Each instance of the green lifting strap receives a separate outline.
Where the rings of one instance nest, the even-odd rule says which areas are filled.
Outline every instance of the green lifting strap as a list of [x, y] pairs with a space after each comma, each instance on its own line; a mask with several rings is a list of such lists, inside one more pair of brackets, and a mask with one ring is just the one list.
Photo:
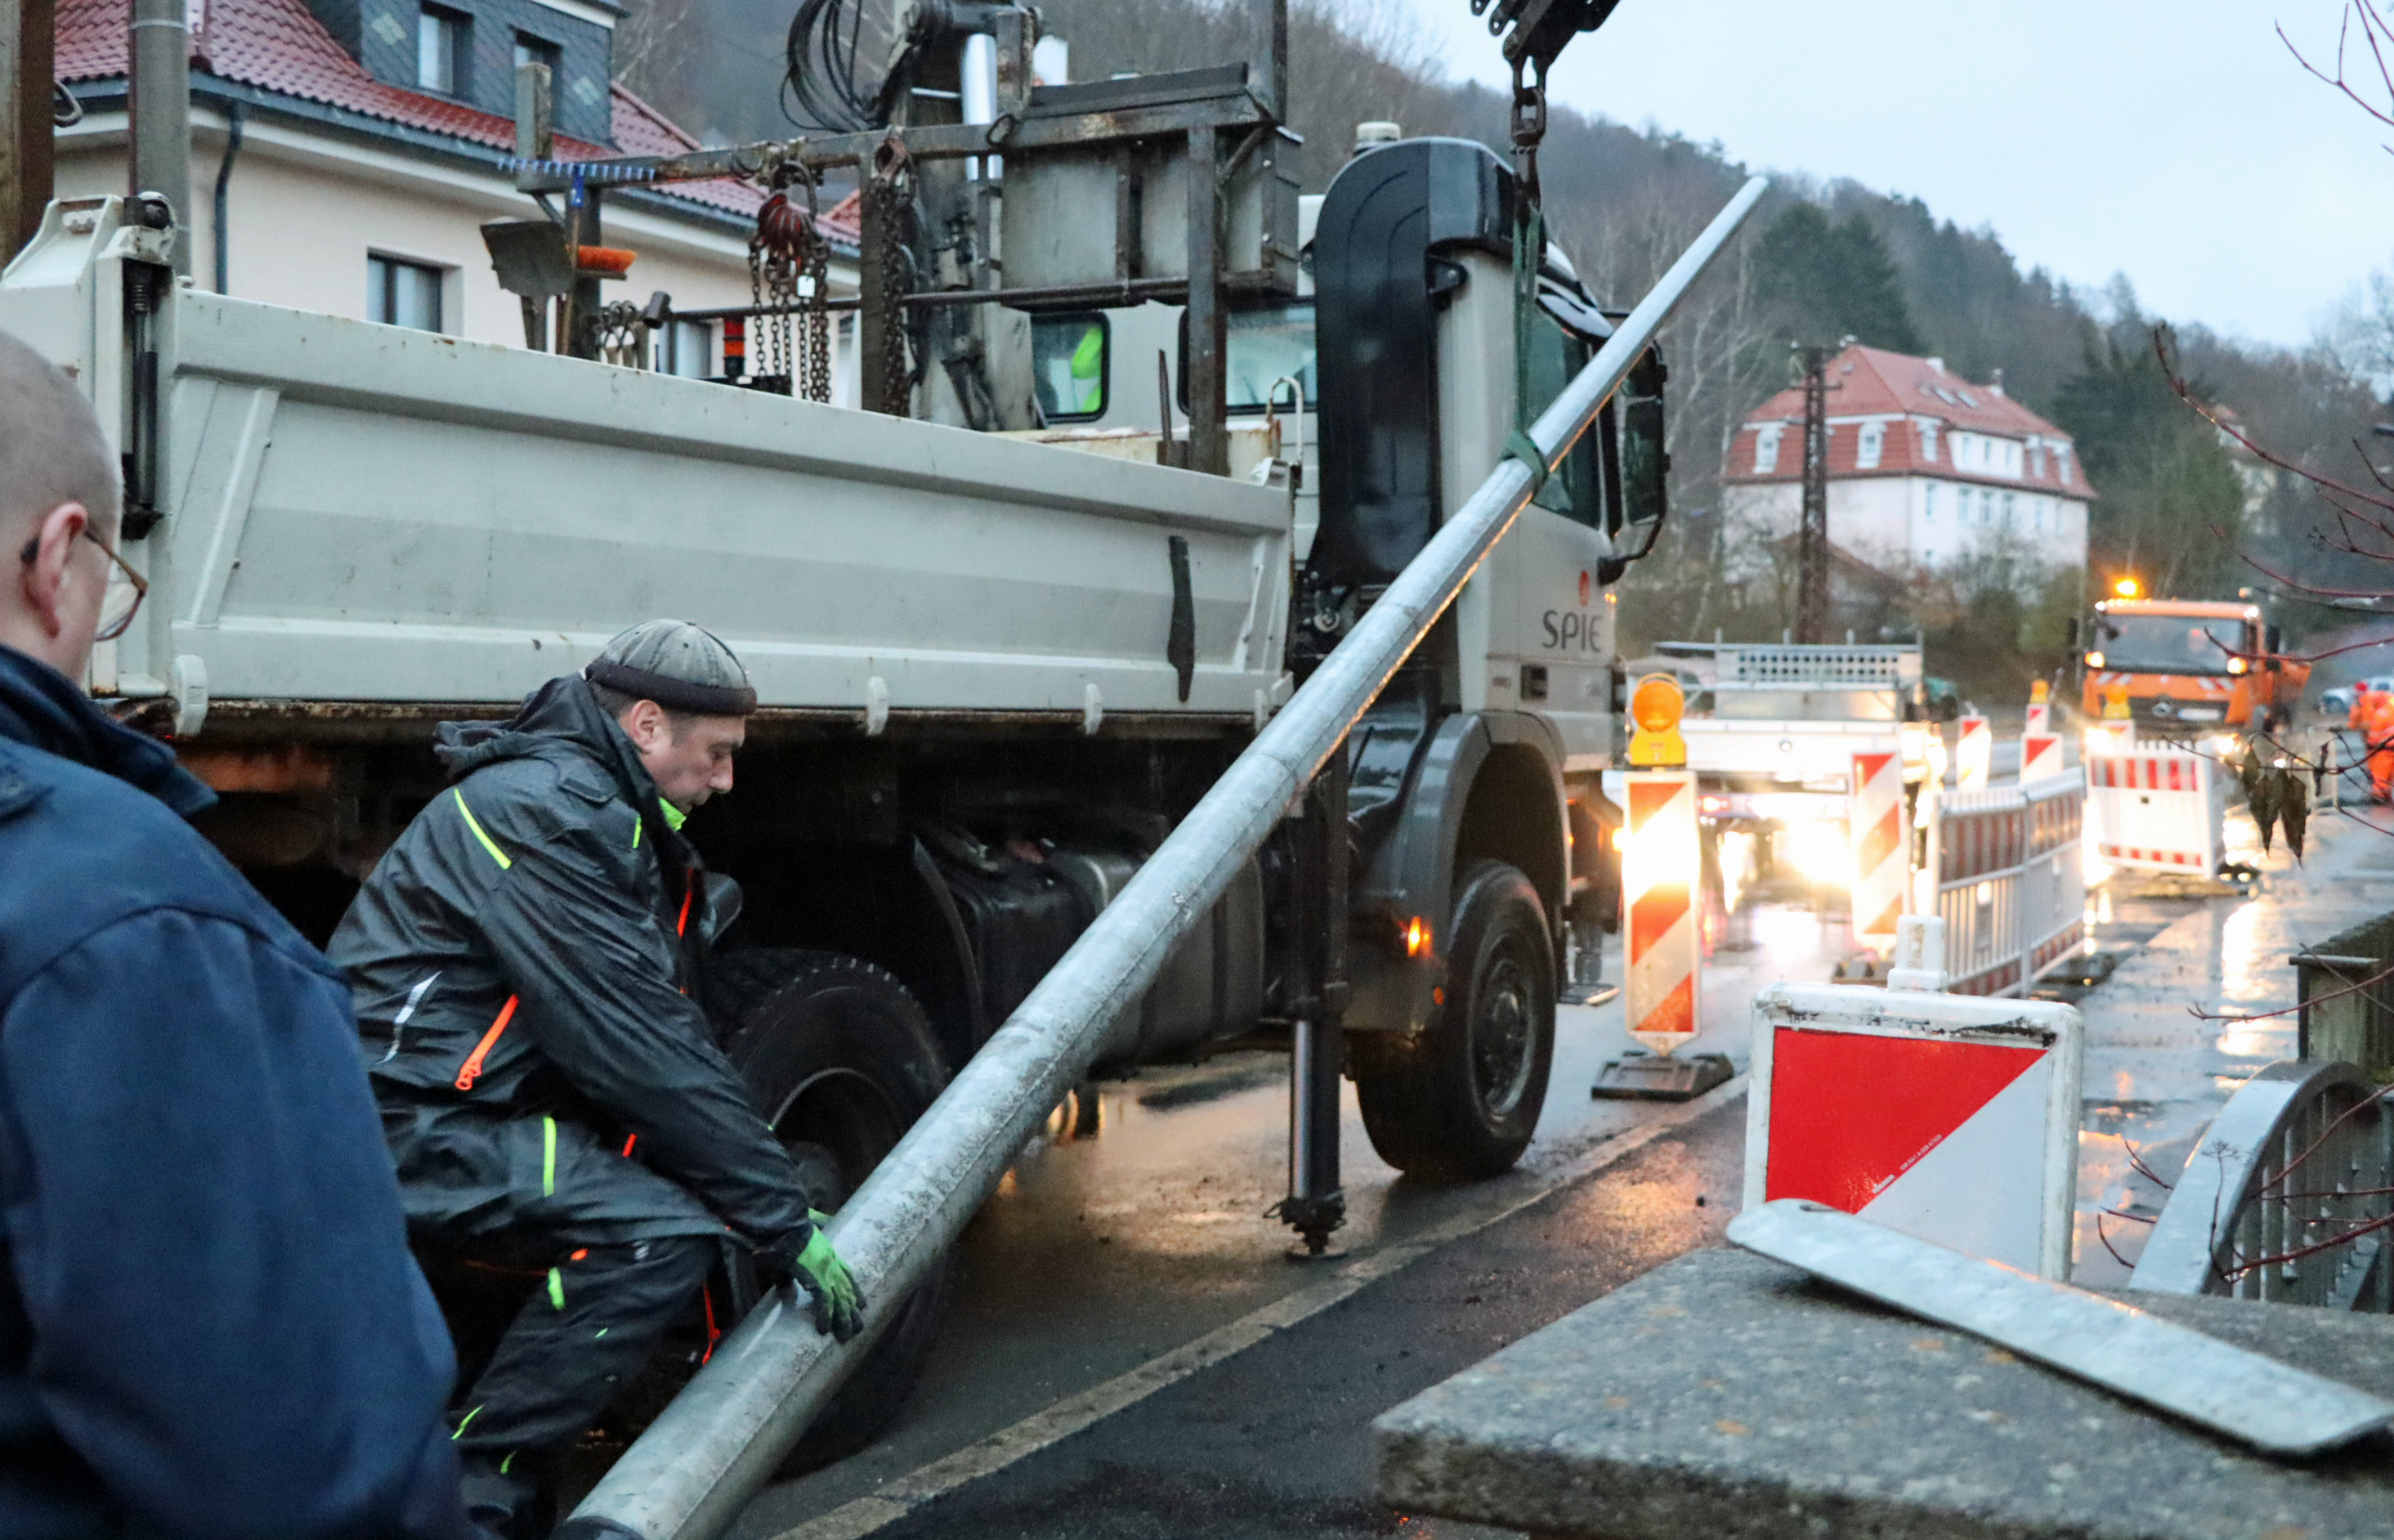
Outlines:
[[1506, 444], [1506, 454], [1523, 464], [1532, 476], [1530, 495], [1532, 499], [1539, 494], [1550, 474], [1544, 455], [1526, 430], [1517, 428], [1511, 432]]

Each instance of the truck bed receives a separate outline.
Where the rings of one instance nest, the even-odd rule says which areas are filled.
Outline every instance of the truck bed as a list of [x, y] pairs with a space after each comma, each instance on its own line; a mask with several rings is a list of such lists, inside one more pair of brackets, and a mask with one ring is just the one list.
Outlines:
[[[159, 318], [162, 525], [125, 549], [153, 587], [135, 631], [94, 660], [94, 689], [138, 697], [204, 684], [205, 701], [233, 716], [324, 714], [329, 704], [509, 704], [544, 679], [582, 665], [619, 628], [651, 615], [685, 616], [715, 629], [743, 656], [767, 707], [853, 715], [871, 729], [911, 713], [1255, 717], [1279, 699], [1290, 573], [1290, 498], [1278, 490], [644, 372], [178, 289]], [[125, 413], [122, 267], [151, 233], [120, 227], [118, 199], [54, 204], [40, 238], [0, 277], [0, 324], [78, 373], [113, 431]], [[1173, 545], [1184, 540], [1196, 656], [1185, 690], [1167, 653], [1177, 607]]]

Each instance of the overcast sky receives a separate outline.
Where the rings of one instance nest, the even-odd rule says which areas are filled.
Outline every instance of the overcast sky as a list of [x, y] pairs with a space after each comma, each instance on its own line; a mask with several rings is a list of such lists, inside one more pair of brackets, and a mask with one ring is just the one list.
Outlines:
[[[2370, 269], [2394, 264], [2394, 134], [2303, 72], [2271, 31], [2278, 22], [2320, 62], [2334, 57], [2337, 0], [1625, 0], [1600, 33], [1575, 40], [1555, 70], [1555, 95], [1574, 108], [1712, 141], [1754, 168], [1798, 170], [1921, 197], [1940, 219], [1993, 228], [2020, 262], [2088, 285], [2124, 271], [2149, 311], [2257, 339], [2297, 344]], [[1443, 49], [1450, 75], [1506, 84], [1500, 49], [1463, 0], [1375, 0], [1409, 8]]]

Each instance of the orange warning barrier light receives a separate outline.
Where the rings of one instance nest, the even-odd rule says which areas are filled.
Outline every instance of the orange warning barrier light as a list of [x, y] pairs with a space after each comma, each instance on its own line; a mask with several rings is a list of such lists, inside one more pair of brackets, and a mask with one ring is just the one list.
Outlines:
[[1404, 932], [1405, 950], [1407, 957], [1417, 957], [1430, 950], [1431, 929], [1423, 916], [1415, 915], [1411, 918]]
[[2132, 600], [2139, 598], [2142, 590], [2138, 581], [2133, 577], [2124, 576], [2115, 581], [2112, 591], [2120, 599]]
[[637, 253], [626, 249], [578, 244], [576, 248], [576, 268], [581, 272], [614, 277], [623, 277], [637, 259]]
[[1684, 693], [1675, 678], [1656, 673], [1641, 678], [1631, 697], [1630, 709], [1634, 729], [1627, 757], [1629, 765], [1643, 767], [1675, 767], [1686, 764], [1688, 748], [1678, 728], [1684, 710]]

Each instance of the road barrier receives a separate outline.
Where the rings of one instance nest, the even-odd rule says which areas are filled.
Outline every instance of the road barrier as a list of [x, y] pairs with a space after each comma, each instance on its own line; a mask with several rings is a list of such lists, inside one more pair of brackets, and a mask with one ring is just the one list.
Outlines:
[[2085, 783], [2077, 771], [1985, 790], [1949, 792], [1940, 805], [1938, 913], [1946, 923], [1948, 970], [1953, 994], [2013, 996], [2072, 954], [2083, 944], [2085, 896], [2081, 840], [2086, 804]]
[[1965, 790], [1982, 789], [1988, 785], [1992, 775], [1993, 736], [1989, 720], [1981, 717], [1963, 717], [1958, 723], [1959, 731], [1954, 761], [1958, 786]]
[[1917, 1238], [2056, 1279], [2067, 1278], [2076, 1187], [2083, 1028], [2077, 1010], [2062, 1004], [1987, 1001], [1929, 991], [1778, 983], [1756, 996], [1743, 1208], [1788, 1197], [1822, 1203]]
[[1768, 183], [1752, 178], [1528, 430], [1542, 468], [1507, 454], [1460, 507], [985, 1045], [832, 1220], [829, 1236], [879, 1310], [868, 1313], [866, 1333], [844, 1345], [820, 1334], [788, 1285], [752, 1311], [558, 1530], [559, 1540], [705, 1540], [729, 1529], [890, 1319], [889, 1304], [904, 1298], [986, 1200], [1036, 1126], [1087, 1071], [1115, 1020], [1151, 986], [1177, 941], [1201, 922], [1519, 515], [1543, 479], [1577, 443], [1652, 344], [1657, 331], [1756, 206]]
[[2087, 817], [2097, 855], [2111, 866], [2211, 876], [2220, 868], [2226, 782], [2217, 764], [2207, 757], [2171, 749], [2134, 749], [2120, 753], [2089, 755], [2086, 758]]
[[[2043, 780], [2052, 776], [2067, 773], [2063, 744], [2059, 736], [2040, 731], [2033, 731], [2023, 735], [2021, 742], [2021, 761], [2018, 778], [2022, 783]], [[2032, 712], [2040, 712], [2045, 708], [2032, 706]]]
[[1907, 836], [1902, 756], [1896, 751], [1854, 754], [1848, 825], [1853, 858], [1854, 876], [1850, 898], [1851, 923], [1857, 943], [1884, 953], [1893, 949], [1899, 918], [1903, 912], [1912, 842]]
[[1697, 777], [1686, 770], [1626, 773], [1622, 878], [1625, 928], [1625, 1018], [1630, 1034], [1649, 1049], [1666, 1055], [1696, 1037], [1700, 1022], [1699, 990], [1700, 956], [1697, 882], [1700, 860]]

